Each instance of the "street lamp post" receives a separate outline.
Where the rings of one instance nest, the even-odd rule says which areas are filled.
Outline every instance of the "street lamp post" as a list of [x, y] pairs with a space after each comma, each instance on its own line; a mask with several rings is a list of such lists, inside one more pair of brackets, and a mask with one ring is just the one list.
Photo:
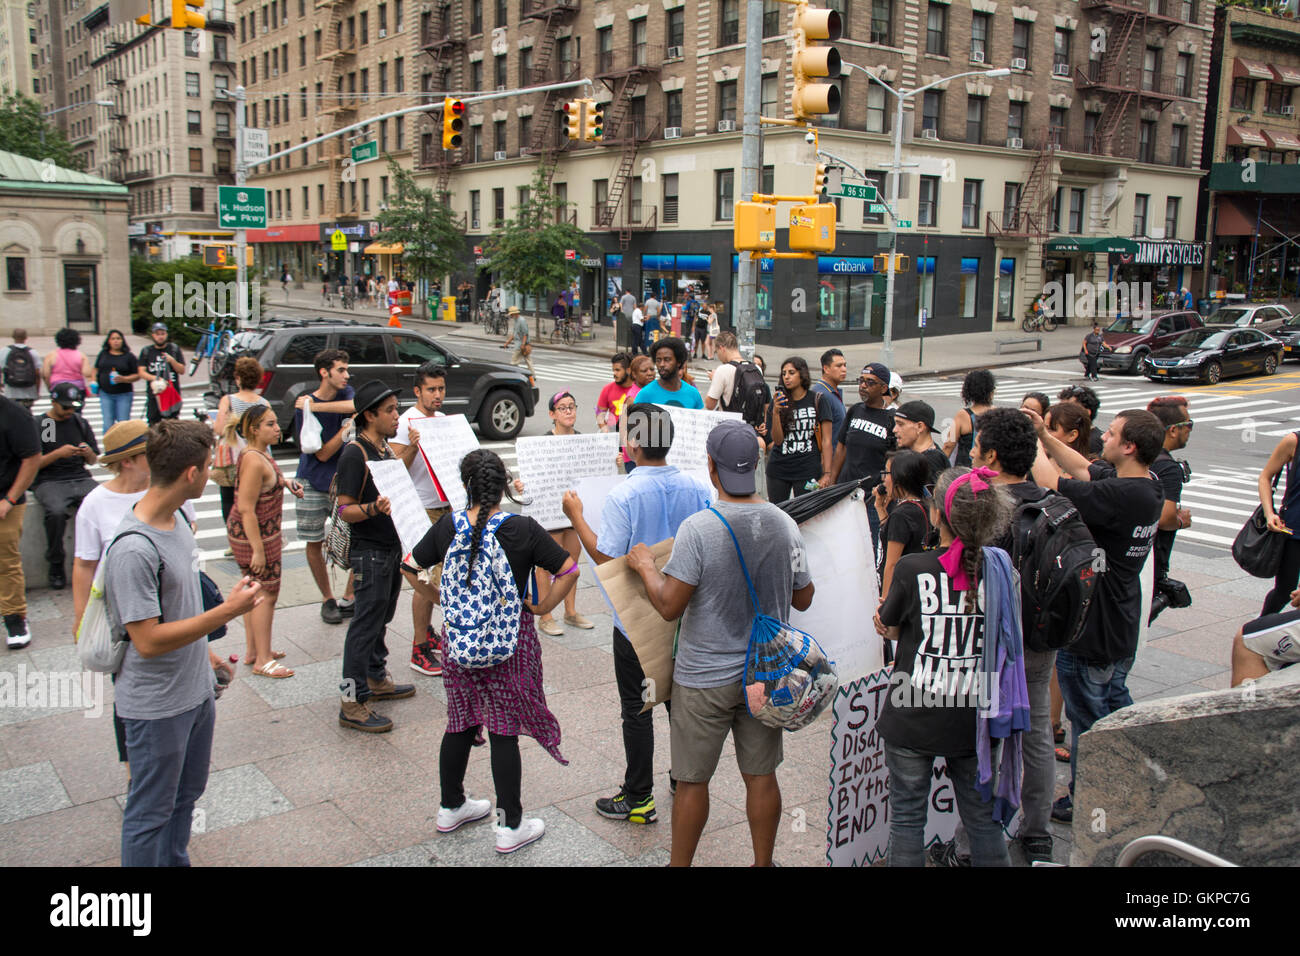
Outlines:
[[[42, 112], [41, 116], [44, 118], [63, 112], [67, 110], [79, 108], [91, 105], [103, 107], [112, 107], [116, 105], [113, 101], [103, 100], [96, 100], [85, 103], [77, 103]], [[45, 130], [42, 124], [41, 133], [41, 145], [45, 146]]]
[[[869, 70], [856, 64], [844, 63], [844, 67], [860, 70], [896, 99], [896, 115], [893, 133], [893, 160], [891, 165], [890, 204], [889, 213], [897, 222], [897, 208], [900, 190], [900, 180], [902, 168], [902, 145], [904, 114], [904, 102], [937, 86], [943, 85], [953, 80], [971, 76], [1001, 77], [1009, 75], [1011, 71], [1006, 68], [976, 71], [967, 71], [937, 80], [912, 90], [896, 90]], [[893, 316], [895, 277], [895, 242], [891, 246], [886, 277], [886, 296], [881, 361], [887, 366], [892, 366], [894, 361], [893, 336]]]

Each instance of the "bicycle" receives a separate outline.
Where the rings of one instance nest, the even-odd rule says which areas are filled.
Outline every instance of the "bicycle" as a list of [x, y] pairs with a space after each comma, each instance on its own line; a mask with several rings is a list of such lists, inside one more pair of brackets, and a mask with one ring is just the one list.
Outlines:
[[560, 342], [567, 345], [575, 345], [578, 339], [578, 331], [572, 319], [567, 317], [560, 319], [556, 319], [550, 338], [551, 345]]
[[1026, 313], [1022, 322], [1022, 330], [1026, 332], [1045, 331], [1050, 332], [1055, 330], [1057, 326], [1057, 320], [1047, 312], [1043, 311], [1036, 314], [1031, 310]]
[[349, 310], [355, 310], [356, 306], [356, 294], [354, 289], [350, 284], [343, 287], [341, 303], [342, 307]]
[[238, 315], [214, 313], [208, 327], [204, 328], [187, 324], [182, 326], [200, 336], [190, 365], [189, 374], [194, 376], [201, 361], [205, 358], [210, 359], [210, 372], [213, 377], [218, 376], [232, 350], [234, 335], [237, 330]]

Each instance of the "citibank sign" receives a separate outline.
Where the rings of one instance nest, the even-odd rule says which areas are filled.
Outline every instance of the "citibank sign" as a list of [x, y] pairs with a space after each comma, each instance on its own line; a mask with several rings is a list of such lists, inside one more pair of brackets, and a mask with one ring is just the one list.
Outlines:
[[1138, 241], [1138, 251], [1134, 258], [1135, 265], [1181, 265], [1202, 266], [1204, 259], [1204, 246], [1196, 243], [1160, 241]]

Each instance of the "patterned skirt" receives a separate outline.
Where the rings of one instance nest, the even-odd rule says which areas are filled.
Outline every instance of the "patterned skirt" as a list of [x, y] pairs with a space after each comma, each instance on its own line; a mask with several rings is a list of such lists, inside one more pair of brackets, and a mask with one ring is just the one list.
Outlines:
[[517, 649], [513, 656], [501, 664], [488, 668], [465, 668], [443, 659], [443, 680], [448, 706], [448, 733], [457, 733], [483, 725], [491, 733], [506, 736], [529, 735], [563, 766], [569, 764], [559, 751], [561, 733], [558, 721], [548, 708], [543, 688], [541, 650], [532, 613], [526, 609], [522, 612]]
[[281, 526], [283, 509], [283, 486], [278, 484], [272, 491], [261, 494], [257, 500], [255, 515], [266, 561], [265, 571], [256, 574], [250, 570], [253, 549], [245, 533], [241, 514], [237, 501], [232, 508], [227, 521], [228, 539], [236, 561], [242, 572], [260, 583], [264, 591], [273, 595], [278, 594], [281, 586], [282, 564], [281, 560], [282, 546]]

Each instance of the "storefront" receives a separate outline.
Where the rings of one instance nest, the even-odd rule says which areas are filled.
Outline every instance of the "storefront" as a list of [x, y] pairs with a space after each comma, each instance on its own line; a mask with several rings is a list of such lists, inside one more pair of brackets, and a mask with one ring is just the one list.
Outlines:
[[1179, 308], [1178, 295], [1182, 289], [1191, 287], [1191, 272], [1204, 267], [1204, 246], [1200, 243], [1175, 240], [1157, 240], [1139, 239], [1134, 241], [1135, 250], [1112, 250], [1110, 256], [1111, 272], [1110, 277], [1112, 282], [1150, 284], [1150, 303], [1154, 308]]
[[[773, 314], [775, 303], [775, 260], [766, 258], [759, 260], [758, 285], [756, 293], [755, 329], [771, 329], [773, 324]], [[731, 295], [729, 302], [734, 303], [739, 300], [739, 255], [732, 255], [732, 272]]]
[[642, 254], [641, 259], [641, 298], [642, 302], [652, 295], [662, 303], [680, 303], [687, 297], [701, 296], [705, 300], [710, 300], [712, 256], [705, 254]]
[[277, 282], [282, 269], [288, 268], [297, 286], [310, 286], [319, 282], [319, 269], [320, 253], [318, 227], [314, 224], [246, 230], [246, 241], [254, 251], [254, 268]]
[[[344, 275], [369, 277], [380, 273], [377, 255], [363, 252], [364, 245], [379, 234], [379, 224], [375, 221], [354, 222], [324, 222], [315, 227], [318, 231], [318, 267], [322, 273], [327, 273], [333, 278]], [[345, 249], [336, 249], [333, 237], [336, 232], [342, 233]]]
[[[372, 275], [377, 276], [404, 278], [405, 274], [403, 259], [404, 247], [403, 243], [385, 244], [376, 242], [368, 244], [363, 250], [363, 267], [362, 274], [368, 277]], [[373, 271], [367, 271], [367, 267], [373, 267]]]
[[[873, 301], [876, 297], [876, 282], [873, 259], [868, 257], [847, 257], [819, 256], [817, 260], [816, 331], [867, 330], [872, 324]], [[883, 280], [881, 286], [879, 327], [883, 329]]]

